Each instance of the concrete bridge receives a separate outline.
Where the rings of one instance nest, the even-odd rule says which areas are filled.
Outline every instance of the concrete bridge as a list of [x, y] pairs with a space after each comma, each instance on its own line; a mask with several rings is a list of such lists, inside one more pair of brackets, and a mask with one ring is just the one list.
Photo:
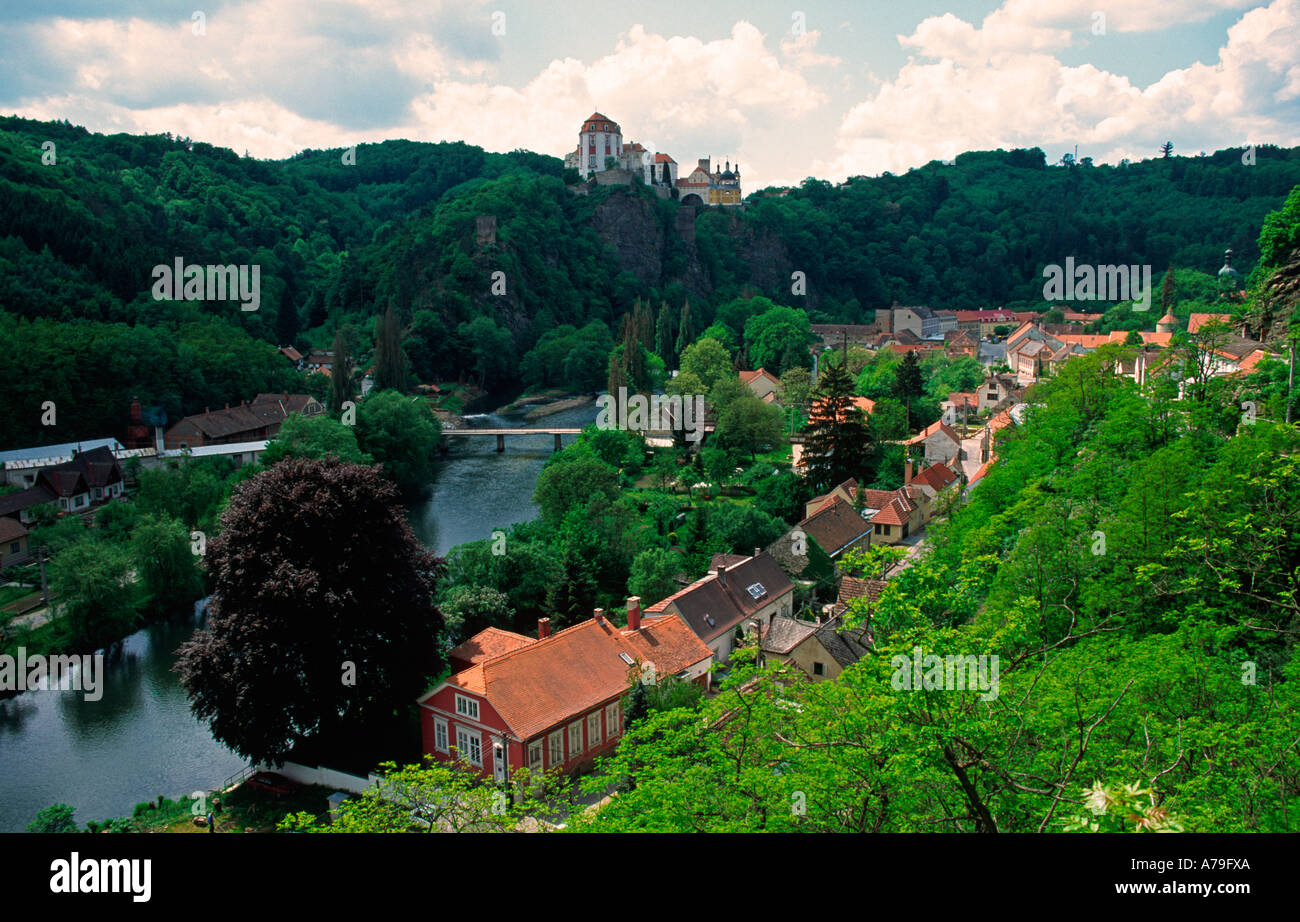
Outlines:
[[549, 434], [554, 435], [554, 451], [561, 451], [562, 444], [561, 440], [563, 435], [576, 435], [583, 431], [579, 428], [525, 428], [496, 429], [488, 428], [444, 429], [441, 434], [445, 437], [461, 436], [484, 437], [495, 436], [497, 441], [497, 452], [504, 452], [505, 446], [505, 437], [510, 436]]

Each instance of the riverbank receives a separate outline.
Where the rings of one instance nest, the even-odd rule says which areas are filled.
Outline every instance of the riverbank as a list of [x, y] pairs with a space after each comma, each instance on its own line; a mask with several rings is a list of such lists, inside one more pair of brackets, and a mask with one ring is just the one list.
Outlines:
[[543, 417], [562, 413], [566, 410], [575, 410], [579, 407], [585, 407], [590, 403], [594, 403], [595, 399], [589, 394], [581, 394], [576, 397], [563, 397], [547, 403], [543, 403], [533, 407], [524, 414], [524, 420], [537, 420]]

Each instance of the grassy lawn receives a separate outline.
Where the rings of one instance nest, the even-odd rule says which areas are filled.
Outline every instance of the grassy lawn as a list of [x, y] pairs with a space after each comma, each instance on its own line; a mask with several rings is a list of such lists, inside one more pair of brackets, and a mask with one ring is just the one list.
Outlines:
[[28, 586], [1, 586], [0, 591], [0, 610], [6, 610], [12, 613], [25, 606], [16, 605], [20, 600], [24, 600], [34, 596], [39, 598], [40, 594], [39, 588], [34, 589]]

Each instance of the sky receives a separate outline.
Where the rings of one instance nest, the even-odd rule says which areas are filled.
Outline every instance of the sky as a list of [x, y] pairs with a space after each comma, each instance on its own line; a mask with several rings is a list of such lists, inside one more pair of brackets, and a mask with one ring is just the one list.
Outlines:
[[1300, 0], [1035, 0], [915, 2], [720, 2], [562, 3], [540, 0], [47, 0], [39, 4], [0, 2], [0, 113], [69, 121], [97, 132], [173, 133], [265, 158], [395, 138], [466, 141], [496, 152], [524, 148], [560, 157], [576, 147], [579, 126], [595, 109], [622, 125], [623, 137], [689, 165], [702, 156], [740, 164], [745, 192], [815, 177], [840, 182], [850, 176], [901, 172], [969, 150], [1039, 146], [1053, 162], [1067, 152], [1109, 163], [1152, 157], [1167, 139], [1179, 155], [1257, 144], [1300, 145]]

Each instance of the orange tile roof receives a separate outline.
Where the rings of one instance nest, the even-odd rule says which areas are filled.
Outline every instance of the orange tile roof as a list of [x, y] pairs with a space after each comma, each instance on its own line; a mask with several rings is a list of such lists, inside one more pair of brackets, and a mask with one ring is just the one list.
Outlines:
[[[483, 661], [450, 677], [445, 683], [484, 696], [519, 739], [528, 740], [628, 690], [630, 672], [638, 662], [652, 662], [659, 675], [673, 675], [712, 657], [712, 651], [677, 617], [643, 619], [640, 631], [629, 631], [594, 618], [537, 641]], [[635, 661], [628, 664], [619, 654], [624, 653]], [[422, 703], [432, 695], [436, 688], [421, 698]]]
[[905, 441], [905, 444], [912, 445], [921, 443], [930, 436], [938, 432], [942, 432], [948, 436], [953, 442], [959, 445], [961, 440], [956, 432], [940, 420], [929, 426], [916, 435]]
[[982, 465], [970, 479], [969, 485], [972, 486], [986, 475], [993, 463], [993, 459], [991, 459]]
[[908, 523], [910, 510], [906, 509], [899, 498], [895, 497], [891, 502], [869, 519], [871, 524], [904, 525]]
[[917, 483], [928, 486], [938, 492], [958, 479], [957, 475], [944, 463], [938, 462], [925, 470], [915, 475], [912, 479], [912, 483]]
[[489, 627], [468, 639], [450, 651], [449, 657], [472, 663], [480, 662], [536, 642], [533, 638], [492, 627]]
[[740, 371], [739, 373], [742, 383], [748, 384], [761, 376], [765, 376], [774, 382], [779, 383], [776, 377], [762, 368], [752, 371]]
[[[862, 410], [865, 414], [869, 415], [874, 412], [875, 405], [875, 401], [865, 397], [855, 396], [851, 401], [853, 405]], [[813, 404], [809, 415], [811, 420], [820, 416], [822, 412], [822, 408], [826, 402], [825, 398], [817, 401]]]

